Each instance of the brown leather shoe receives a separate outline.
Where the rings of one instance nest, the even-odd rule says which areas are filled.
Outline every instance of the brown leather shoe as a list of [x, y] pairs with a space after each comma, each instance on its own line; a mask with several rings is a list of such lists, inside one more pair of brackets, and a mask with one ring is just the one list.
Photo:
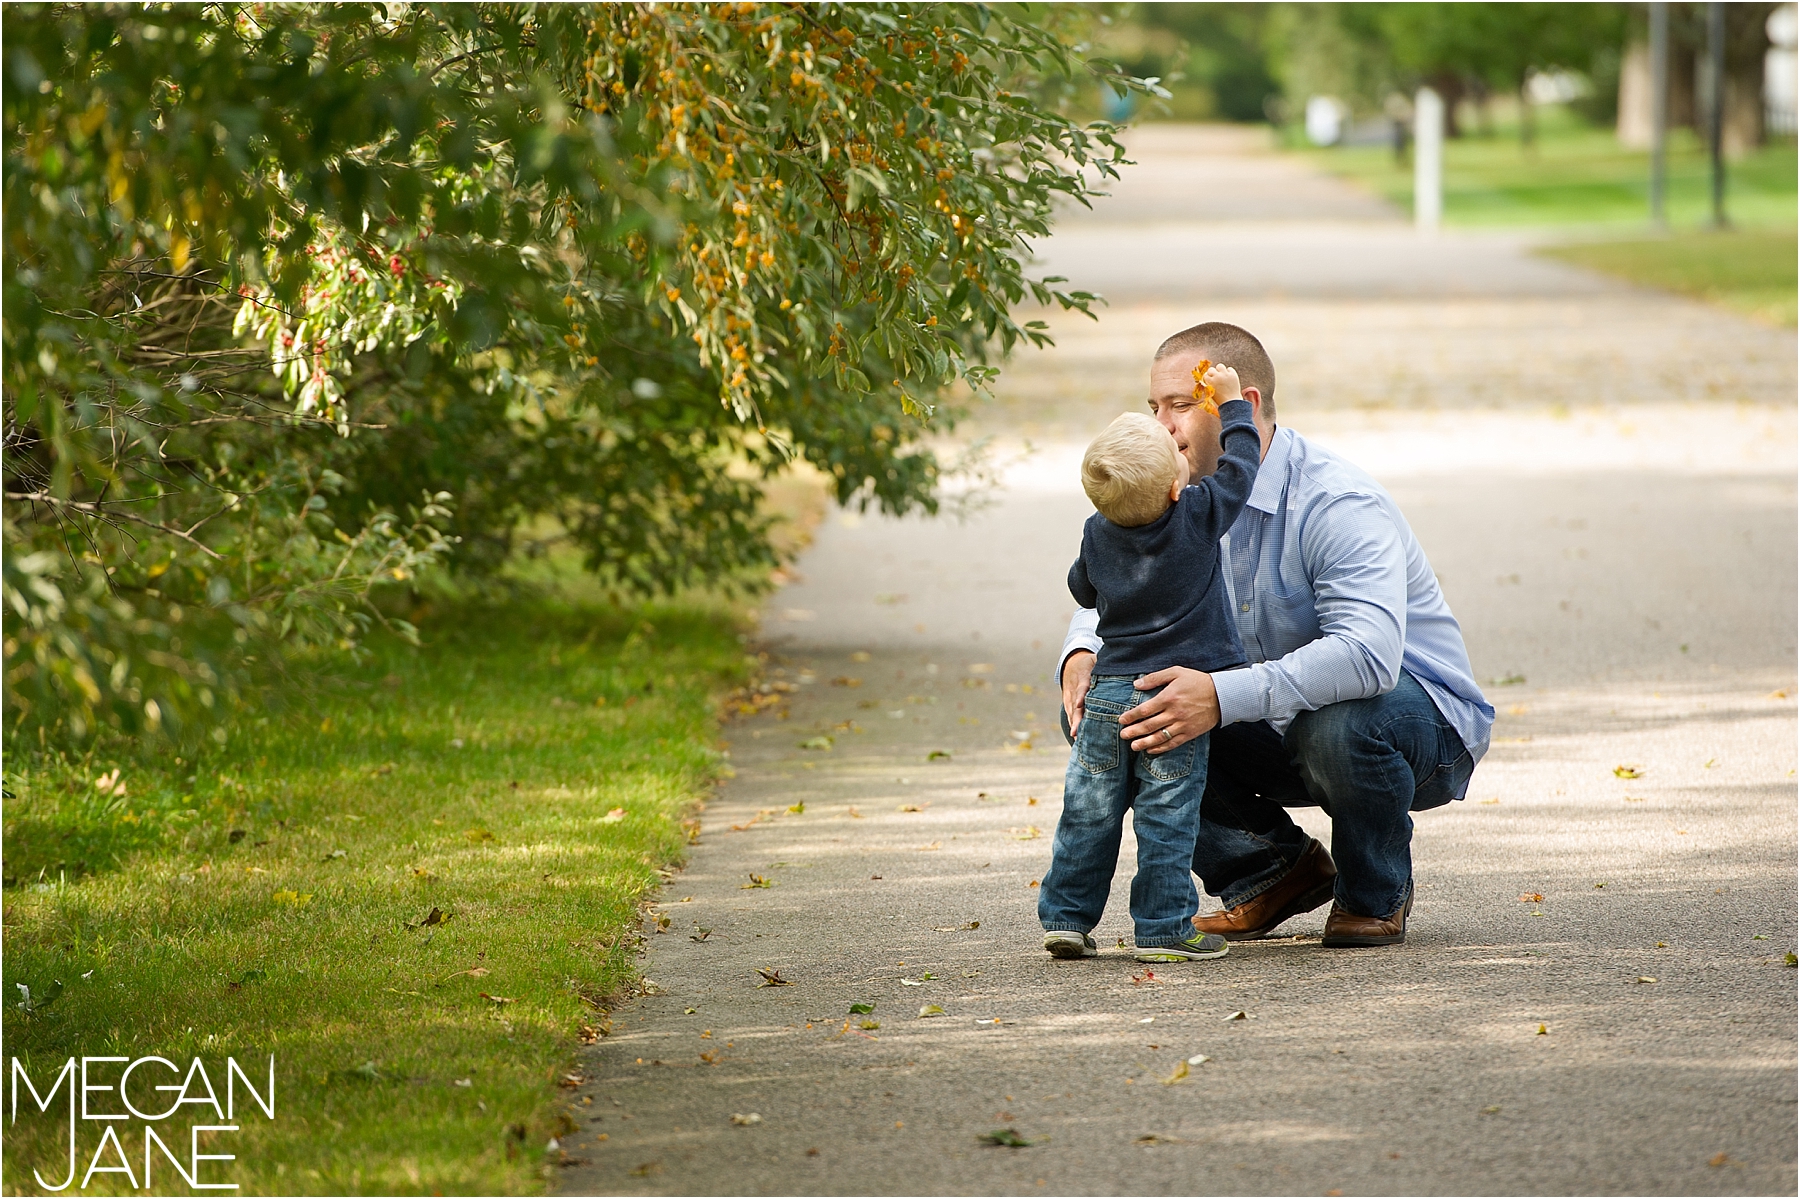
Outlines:
[[1332, 898], [1337, 870], [1328, 852], [1316, 839], [1309, 839], [1309, 843], [1293, 867], [1271, 887], [1238, 907], [1192, 918], [1195, 928], [1202, 933], [1214, 933], [1233, 941], [1264, 938], [1288, 919], [1321, 906]]
[[1323, 947], [1375, 947], [1402, 943], [1405, 938], [1405, 928], [1413, 897], [1413, 887], [1409, 884], [1406, 900], [1398, 910], [1386, 918], [1361, 916], [1350, 912], [1335, 903], [1327, 921], [1322, 941]]

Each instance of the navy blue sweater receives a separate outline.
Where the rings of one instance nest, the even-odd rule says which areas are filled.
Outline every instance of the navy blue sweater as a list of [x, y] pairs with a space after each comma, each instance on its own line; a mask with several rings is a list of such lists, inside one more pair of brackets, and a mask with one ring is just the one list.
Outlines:
[[1214, 474], [1186, 488], [1161, 517], [1144, 526], [1122, 527], [1095, 513], [1084, 526], [1081, 553], [1069, 572], [1069, 590], [1080, 605], [1098, 610], [1098, 633], [1104, 643], [1096, 659], [1095, 674], [1138, 675], [1178, 665], [1208, 672], [1247, 665], [1230, 607], [1221, 564], [1220, 539], [1236, 520], [1249, 496], [1260, 461], [1260, 441], [1247, 400], [1220, 404], [1222, 457]]

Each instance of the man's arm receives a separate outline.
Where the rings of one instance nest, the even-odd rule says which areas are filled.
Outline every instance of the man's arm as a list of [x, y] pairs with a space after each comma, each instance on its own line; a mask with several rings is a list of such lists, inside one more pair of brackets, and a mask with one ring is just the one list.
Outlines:
[[[1277, 660], [1208, 675], [1183, 668], [1154, 672], [1138, 682], [1140, 689], [1164, 688], [1156, 697], [1124, 714], [1122, 733], [1136, 749], [1163, 753], [1218, 725], [1259, 720], [1283, 720], [1332, 703], [1386, 693], [1397, 683], [1404, 649], [1406, 598], [1405, 554], [1397, 529], [1374, 497], [1349, 496], [1308, 515], [1300, 546], [1312, 588], [1320, 635]], [[1279, 608], [1262, 597], [1253, 597], [1260, 618], [1279, 619]]]
[[1097, 612], [1091, 608], [1078, 608], [1072, 616], [1054, 674], [1062, 693], [1064, 709], [1071, 735], [1078, 729], [1097, 653], [1103, 643], [1097, 634]]
[[1405, 552], [1397, 530], [1377, 499], [1366, 495], [1336, 499], [1328, 508], [1308, 515], [1300, 545], [1312, 588], [1320, 635], [1276, 660], [1214, 676], [1220, 723], [1274, 719], [1282, 720], [1338, 702], [1384, 694], [1397, 684], [1404, 650], [1407, 597]]

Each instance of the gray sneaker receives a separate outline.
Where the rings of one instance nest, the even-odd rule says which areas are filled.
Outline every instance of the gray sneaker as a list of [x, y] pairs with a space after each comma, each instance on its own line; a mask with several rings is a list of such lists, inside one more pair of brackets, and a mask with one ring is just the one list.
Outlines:
[[1098, 951], [1094, 939], [1089, 935], [1067, 930], [1048, 931], [1043, 938], [1043, 946], [1053, 957], [1061, 959], [1077, 959], [1097, 956]]
[[1136, 961], [1152, 963], [1190, 961], [1212, 959], [1226, 956], [1229, 950], [1229, 943], [1220, 935], [1208, 933], [1196, 935], [1176, 945], [1145, 948], [1139, 948], [1134, 955]]

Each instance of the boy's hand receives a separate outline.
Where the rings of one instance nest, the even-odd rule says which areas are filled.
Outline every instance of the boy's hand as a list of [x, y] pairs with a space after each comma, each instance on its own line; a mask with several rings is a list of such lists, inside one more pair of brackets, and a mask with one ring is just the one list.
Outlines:
[[1242, 399], [1241, 385], [1236, 371], [1231, 367], [1221, 364], [1212, 364], [1202, 377], [1202, 383], [1213, 389], [1215, 401], [1219, 403]]

